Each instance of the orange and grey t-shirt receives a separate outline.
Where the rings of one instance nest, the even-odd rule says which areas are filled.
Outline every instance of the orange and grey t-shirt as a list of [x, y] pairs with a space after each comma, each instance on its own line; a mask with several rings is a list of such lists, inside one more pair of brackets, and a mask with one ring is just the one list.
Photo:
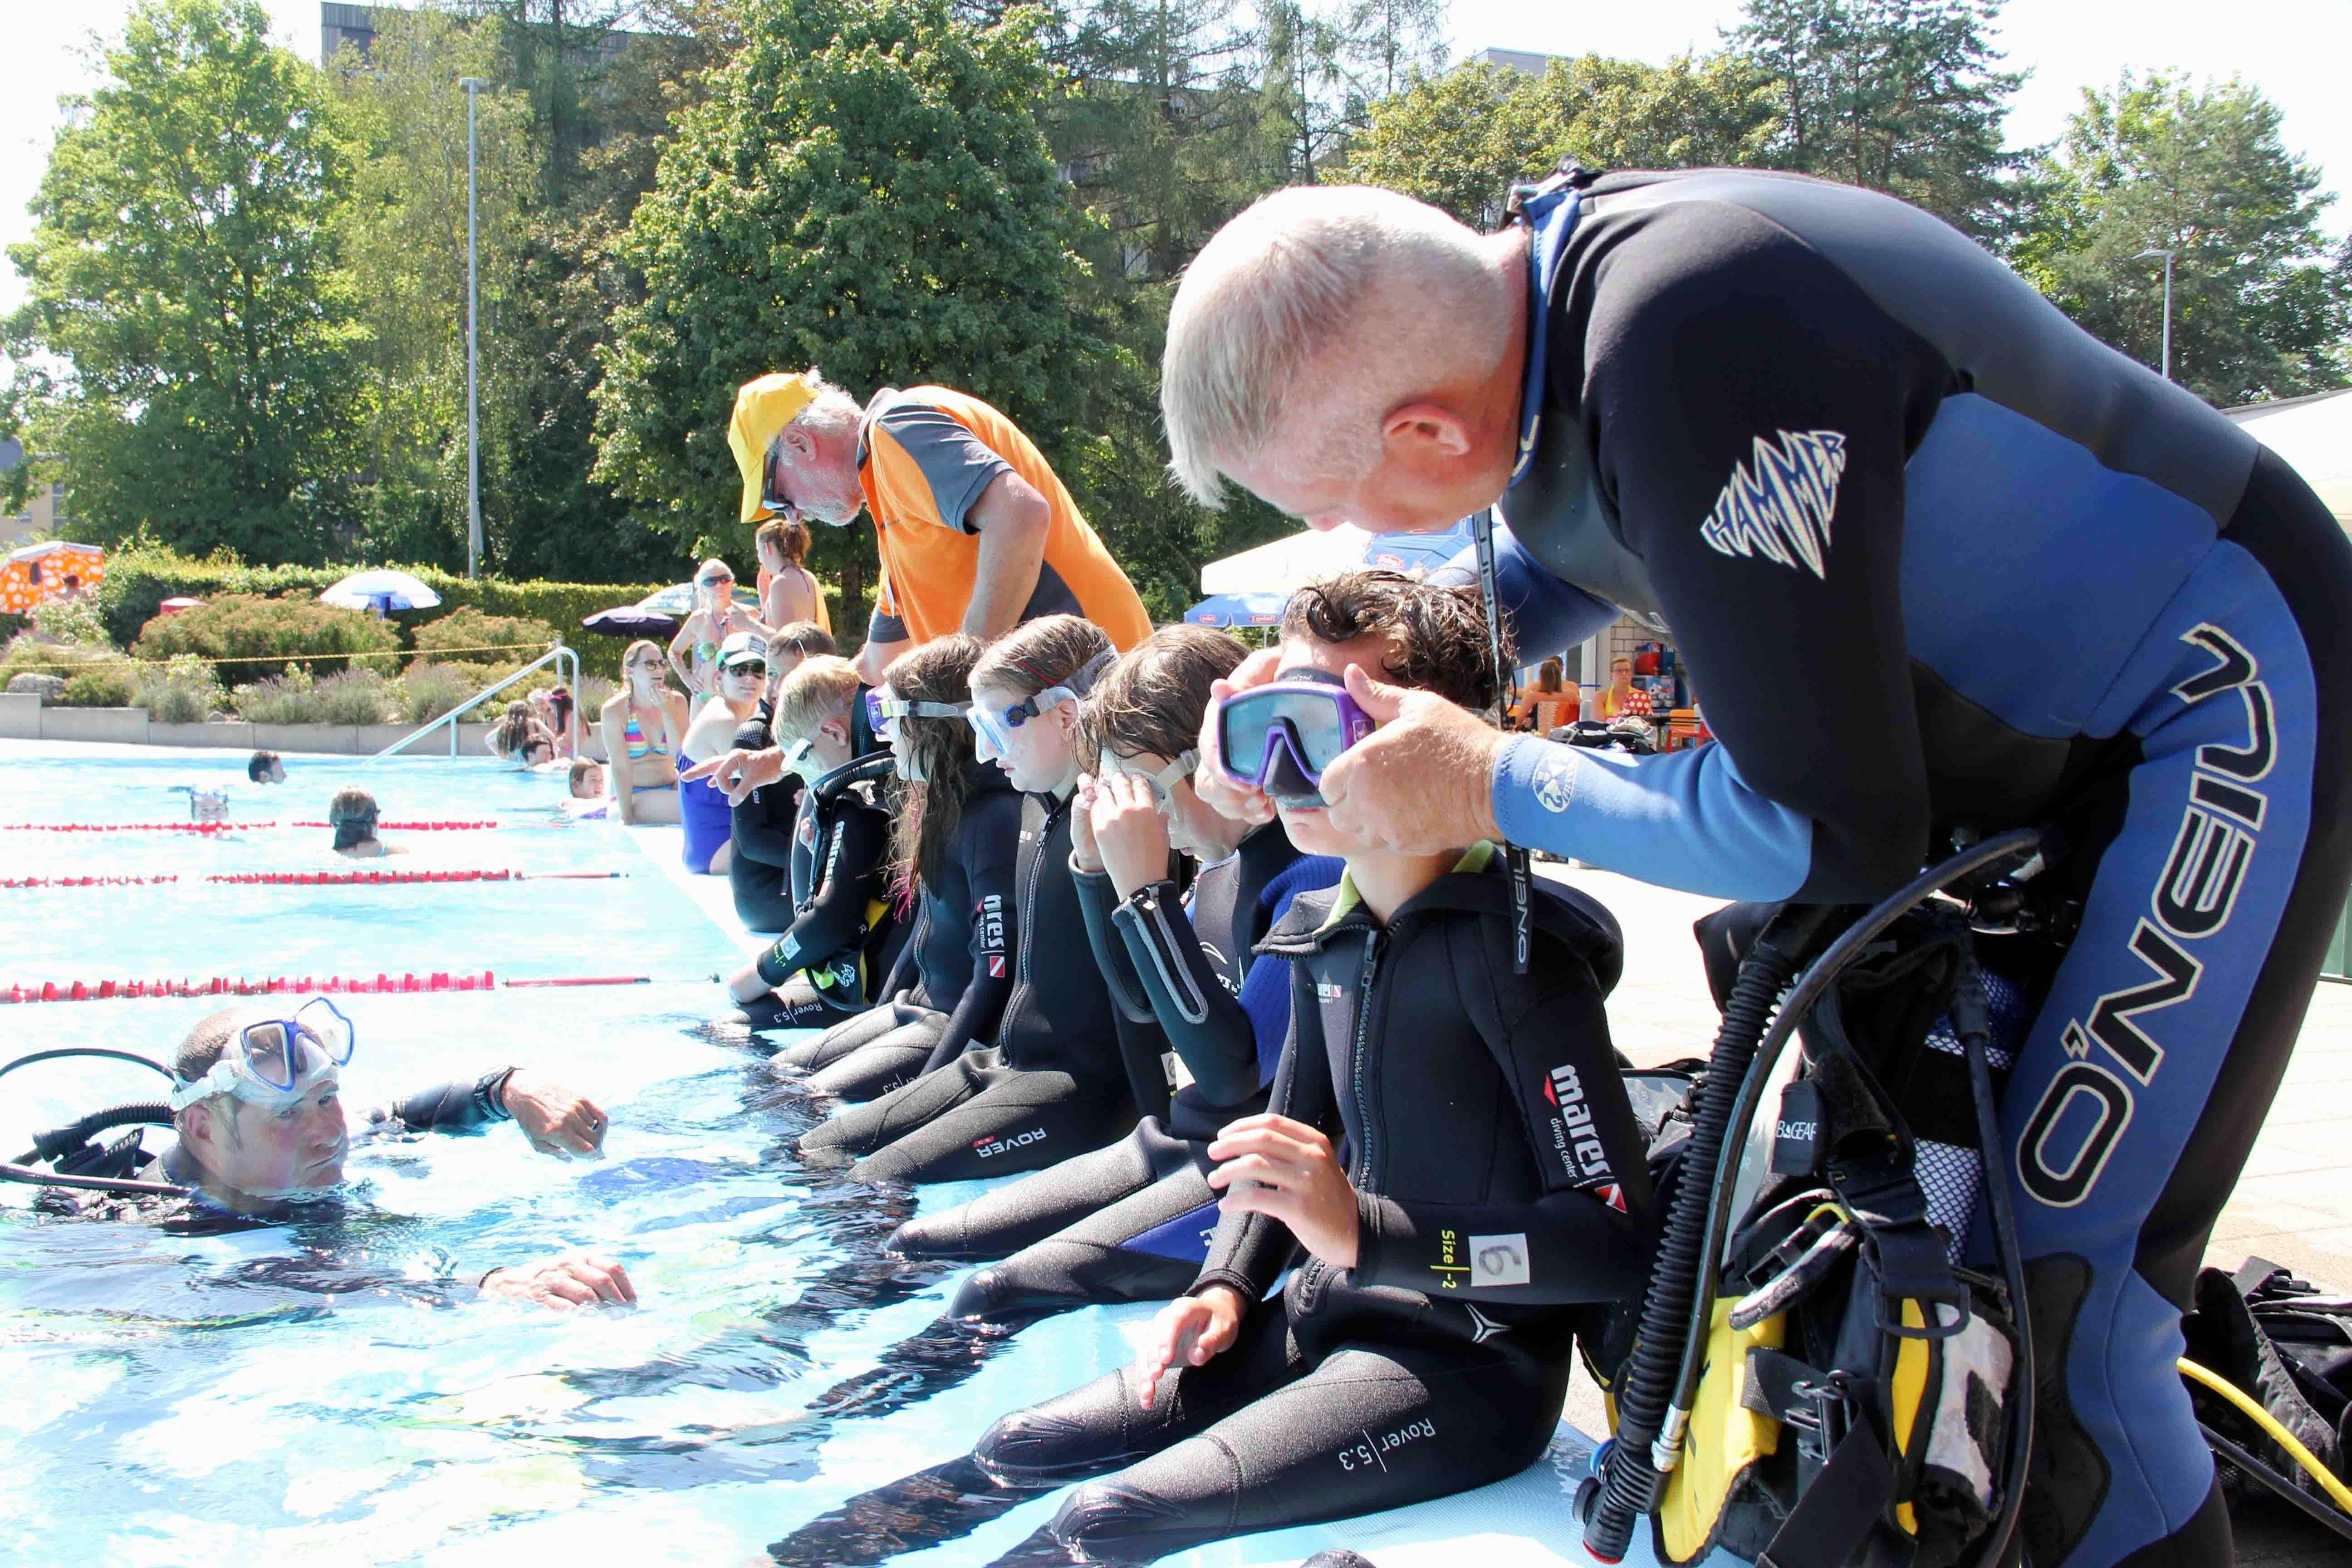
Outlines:
[[1039, 450], [1010, 419], [978, 397], [929, 385], [878, 392], [866, 406], [859, 449], [860, 480], [877, 531], [882, 571], [869, 637], [878, 641], [927, 640], [958, 630], [967, 610], [977, 572], [979, 542], [970, 510], [1001, 474], [1015, 472], [1045, 499], [1051, 518], [1038, 582], [1019, 616], [1024, 621], [1055, 613], [1077, 614], [1099, 626], [1122, 652], [1150, 635], [1151, 625], [1137, 594]]

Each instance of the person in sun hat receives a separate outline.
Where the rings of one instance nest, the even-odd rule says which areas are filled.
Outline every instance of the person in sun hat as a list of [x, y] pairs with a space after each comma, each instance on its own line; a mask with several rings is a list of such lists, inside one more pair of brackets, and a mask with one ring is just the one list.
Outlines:
[[[353, 1057], [358, 1031], [334, 1001], [316, 995], [304, 1002], [256, 1001], [209, 1014], [187, 1031], [168, 1059], [174, 1084], [169, 1101], [176, 1140], [161, 1152], [111, 1170], [80, 1172], [185, 1189], [178, 1198], [157, 1193], [105, 1195], [55, 1187], [42, 1188], [36, 1207], [57, 1217], [205, 1220], [207, 1224], [267, 1223], [298, 1203], [320, 1201], [342, 1183], [352, 1135], [340, 1091], [340, 1071]], [[362, 1121], [362, 1137], [475, 1130], [513, 1121], [539, 1150], [570, 1155], [598, 1153], [610, 1121], [595, 1103], [526, 1069], [505, 1066], [474, 1079], [452, 1081], [367, 1111]], [[473, 1281], [480, 1295], [560, 1308], [635, 1301], [625, 1268], [610, 1260], [577, 1256], [494, 1267]], [[332, 1289], [349, 1289], [352, 1279], [337, 1272]]]
[[1041, 452], [1010, 418], [976, 396], [935, 385], [882, 389], [863, 405], [812, 370], [762, 375], [740, 388], [728, 435], [742, 481], [740, 520], [747, 524], [772, 517], [846, 526], [864, 510], [873, 516], [882, 565], [880, 588], [859, 666], [862, 678], [877, 685], [883, 667], [910, 647], [960, 630], [988, 641], [1045, 614], [1070, 612], [1099, 625], [1121, 651], [1142, 640], [1152, 628], [1139, 596]]

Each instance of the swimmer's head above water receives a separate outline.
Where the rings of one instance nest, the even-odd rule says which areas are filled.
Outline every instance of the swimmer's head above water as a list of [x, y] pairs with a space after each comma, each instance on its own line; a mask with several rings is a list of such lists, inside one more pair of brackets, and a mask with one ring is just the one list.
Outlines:
[[282, 760], [278, 754], [271, 751], [263, 750], [253, 752], [248, 762], [248, 781], [258, 784], [277, 784], [285, 782], [287, 774]]
[[173, 1095], [173, 1126], [179, 1140], [178, 1158], [166, 1156], [166, 1169], [231, 1212], [252, 1212], [341, 1182], [350, 1135], [340, 1094], [339, 1069], [350, 1059], [354, 1041], [351, 1022], [326, 998], [314, 998], [294, 1009], [259, 1005], [223, 1010], [200, 1020], [182, 1040], [171, 1064], [180, 1089]]

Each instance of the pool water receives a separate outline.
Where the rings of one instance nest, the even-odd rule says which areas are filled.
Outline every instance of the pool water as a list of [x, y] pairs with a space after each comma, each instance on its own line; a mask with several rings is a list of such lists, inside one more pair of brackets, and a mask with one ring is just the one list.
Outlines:
[[[211, 1236], [34, 1215], [26, 1186], [0, 1191], [0, 1560], [193, 1564], [543, 1562], [571, 1551], [615, 1563], [729, 1563], [829, 1561], [824, 1519], [861, 1492], [961, 1455], [992, 1418], [1124, 1362], [1151, 1305], [1087, 1310], [993, 1342], [933, 1329], [956, 1275], [886, 1258], [880, 1243], [903, 1218], [971, 1197], [978, 1184], [908, 1192], [857, 1187], [802, 1165], [793, 1143], [818, 1111], [771, 1081], [747, 1043], [702, 1024], [746, 946], [656, 860], [677, 837], [559, 820], [563, 782], [478, 761], [289, 759], [286, 785], [247, 784], [243, 754], [0, 745], [0, 824], [184, 820], [180, 783], [228, 790], [232, 822], [320, 820], [334, 789], [366, 784], [389, 819], [497, 819], [496, 830], [383, 835], [412, 848], [384, 868], [621, 872], [607, 879], [366, 887], [222, 886], [205, 874], [342, 869], [325, 830], [252, 826], [228, 834], [0, 832], [0, 877], [178, 875], [163, 886], [1, 889], [0, 987], [51, 980], [492, 971], [504, 979], [642, 974], [644, 985], [348, 998], [359, 1041], [343, 1089], [353, 1113], [434, 1084], [520, 1064], [593, 1099], [613, 1119], [601, 1159], [540, 1156], [514, 1128], [356, 1142], [344, 1199], [267, 1228]], [[58, 1046], [107, 1046], [162, 1056], [217, 1002], [209, 998], [0, 1005], [0, 1058]], [[82, 1059], [25, 1068], [0, 1088], [0, 1154], [22, 1151], [31, 1131], [158, 1087], [141, 1068]], [[567, 1313], [481, 1300], [465, 1284], [490, 1267], [578, 1251], [621, 1261], [640, 1294], [637, 1310]], [[1515, 1492], [1460, 1517], [1412, 1509], [1386, 1517], [1394, 1568], [1558, 1502], [1582, 1455], [1563, 1428], [1563, 1446]], [[928, 1568], [994, 1562], [1052, 1516], [1051, 1495], [894, 1560]], [[1303, 1530], [1207, 1549], [1188, 1563], [1299, 1562], [1328, 1533]], [[1565, 1550], [1513, 1538], [1498, 1547], [1513, 1562], [1566, 1562]]]

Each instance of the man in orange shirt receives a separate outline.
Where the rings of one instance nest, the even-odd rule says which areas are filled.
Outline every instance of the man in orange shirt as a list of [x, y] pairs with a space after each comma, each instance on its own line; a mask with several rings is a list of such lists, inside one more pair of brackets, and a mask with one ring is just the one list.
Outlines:
[[940, 386], [882, 390], [863, 406], [813, 371], [762, 376], [740, 389], [729, 437], [743, 481], [742, 521], [772, 515], [846, 526], [865, 509], [874, 519], [883, 572], [859, 668], [862, 679], [876, 684], [888, 661], [917, 644], [959, 630], [992, 639], [1030, 618], [1060, 612], [1076, 614], [1100, 626], [1121, 651], [1148, 637], [1151, 625], [1137, 594], [1038, 449], [1009, 418], [979, 398]]

